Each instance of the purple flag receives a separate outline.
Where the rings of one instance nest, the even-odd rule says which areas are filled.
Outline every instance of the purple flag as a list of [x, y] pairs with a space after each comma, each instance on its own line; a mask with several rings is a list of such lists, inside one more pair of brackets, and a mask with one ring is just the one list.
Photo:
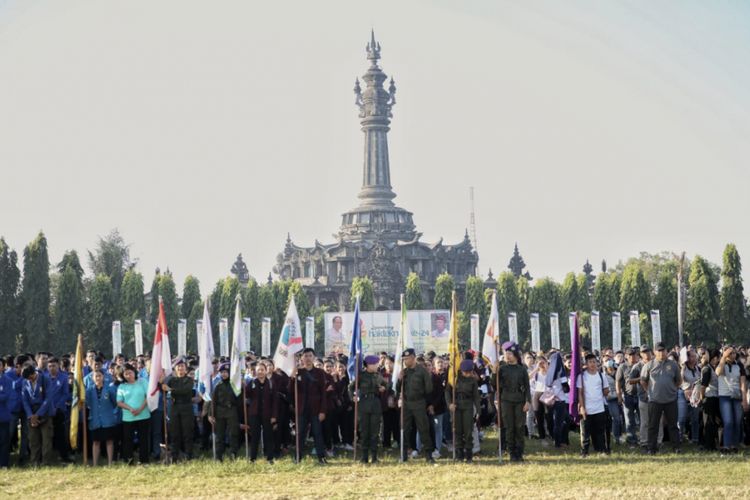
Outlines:
[[569, 412], [571, 420], [577, 423], [579, 420], [578, 404], [579, 405], [577, 377], [581, 374], [581, 359], [579, 331], [577, 319], [577, 313], [570, 313], [570, 319], [572, 320], [573, 326], [571, 333], [571, 368], [569, 378], [571, 391], [569, 395]]

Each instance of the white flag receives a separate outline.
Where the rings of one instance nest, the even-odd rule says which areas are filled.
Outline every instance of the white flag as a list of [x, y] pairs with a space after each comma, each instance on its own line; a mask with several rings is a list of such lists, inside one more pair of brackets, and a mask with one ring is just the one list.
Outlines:
[[242, 320], [240, 312], [240, 301], [238, 296], [236, 303], [236, 307], [233, 328], [233, 335], [230, 362], [230, 383], [234, 392], [238, 397], [242, 388], [242, 327]]
[[293, 295], [292, 295], [287, 313], [273, 360], [276, 367], [282, 370], [289, 375], [296, 366], [295, 355], [303, 349], [303, 339], [301, 331], [300, 322]]
[[490, 366], [494, 365], [498, 361], [497, 350], [498, 352], [499, 324], [499, 314], [497, 304], [497, 296], [495, 291], [492, 292], [492, 299], [491, 310], [487, 325], [484, 334], [482, 345], [482, 355]]
[[406, 349], [414, 347], [411, 335], [411, 331], [408, 322], [408, 318], [404, 298], [404, 294], [401, 294], [401, 318], [395, 360], [392, 377], [392, 383], [394, 391], [396, 390], [396, 386], [401, 369], [402, 361], [402, 352]]
[[213, 370], [212, 363], [214, 356], [214, 350], [210, 317], [208, 307], [208, 299], [204, 304], [204, 310], [202, 326], [197, 333], [198, 341], [199, 369], [198, 373], [199, 381], [199, 390], [205, 402], [211, 400]]

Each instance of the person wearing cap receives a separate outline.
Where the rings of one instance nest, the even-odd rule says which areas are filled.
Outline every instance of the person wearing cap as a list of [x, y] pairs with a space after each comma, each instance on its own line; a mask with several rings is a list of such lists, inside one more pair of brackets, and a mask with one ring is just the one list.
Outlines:
[[[506, 430], [506, 436], [511, 462], [523, 462], [525, 413], [529, 411], [531, 402], [530, 382], [526, 368], [522, 363], [520, 348], [515, 342], [505, 342], [503, 346], [505, 363], [495, 367], [499, 370], [499, 380], [498, 395], [503, 426]], [[497, 379], [493, 378], [493, 384]]]
[[[382, 419], [382, 411], [380, 397], [386, 390], [387, 384], [385, 380], [378, 372], [379, 358], [373, 355], [369, 355], [364, 358], [365, 369], [360, 372], [358, 382], [355, 380], [350, 383], [350, 390], [355, 401], [358, 401], [358, 409], [359, 427], [361, 435], [362, 451], [361, 462], [367, 465], [370, 452], [372, 457], [372, 463], [378, 463], [377, 452], [380, 426]], [[355, 394], [357, 383], [358, 389]]]
[[645, 452], [648, 448], [648, 414], [649, 410], [648, 397], [648, 391], [641, 386], [641, 372], [643, 368], [652, 358], [652, 352], [649, 346], [644, 344], [640, 346], [639, 353], [640, 360], [633, 365], [629, 375], [628, 384], [636, 387], [636, 392], [638, 399], [638, 410], [640, 426], [639, 427], [639, 445]]
[[680, 437], [677, 425], [678, 414], [677, 399], [677, 391], [682, 382], [679, 365], [669, 357], [664, 342], [658, 342], [655, 346], [655, 359], [644, 365], [641, 371], [641, 387], [648, 392], [648, 454], [655, 454], [657, 450], [657, 439], [662, 417], [664, 414], [669, 433], [669, 438], [675, 452], [680, 452]]
[[230, 451], [233, 456], [237, 456], [239, 444], [239, 403], [238, 398], [235, 394], [229, 379], [230, 367], [229, 363], [223, 363], [219, 369], [220, 381], [214, 388], [211, 395], [211, 404], [209, 421], [214, 427], [214, 438], [216, 442], [216, 459], [221, 461], [225, 452], [227, 433], [229, 434]]
[[174, 368], [174, 373], [167, 378], [162, 385], [162, 390], [171, 393], [172, 404], [169, 413], [169, 431], [172, 449], [172, 457], [176, 460], [181, 458], [189, 460], [193, 458], [193, 442], [194, 420], [192, 405], [194, 401], [194, 381], [187, 376], [187, 366], [183, 357], [176, 361]]
[[622, 363], [618, 366], [615, 376], [615, 384], [618, 403], [623, 409], [625, 420], [625, 428], [627, 434], [626, 441], [629, 445], [634, 445], [638, 444], [637, 431], [638, 399], [637, 384], [632, 384], [628, 382], [634, 365], [638, 362], [638, 354], [635, 348], [630, 347], [625, 350], [625, 358]]
[[460, 372], [457, 376], [455, 387], [455, 401], [453, 387], [449, 379], [446, 384], [444, 394], [455, 423], [454, 445], [456, 446], [456, 459], [472, 463], [473, 435], [473, 428], [476, 418], [479, 414], [481, 401], [477, 378], [474, 374], [474, 361], [465, 359], [459, 364]]
[[[404, 438], [411, 439], [415, 425], [421, 437], [425, 458], [428, 463], [435, 463], [432, 454], [433, 446], [427, 414], [433, 412], [432, 406], [427, 407], [427, 401], [431, 396], [433, 391], [431, 374], [421, 365], [417, 363], [414, 349], [410, 348], [402, 352], [402, 360], [404, 368], [399, 374], [396, 390], [399, 397], [403, 394], [402, 400], [404, 417]], [[403, 462], [407, 461], [406, 446], [404, 446]]]

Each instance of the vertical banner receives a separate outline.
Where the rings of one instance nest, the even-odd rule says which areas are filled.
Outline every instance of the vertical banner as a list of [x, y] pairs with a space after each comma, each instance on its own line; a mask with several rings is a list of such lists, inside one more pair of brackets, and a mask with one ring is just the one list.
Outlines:
[[551, 313], [550, 316], [551, 342], [551, 347], [555, 349], [560, 349], [560, 340], [559, 321], [559, 317], [558, 313]]
[[651, 310], [650, 312], [652, 331], [652, 341], [654, 346], [658, 342], [662, 341], [661, 333], [660, 318], [660, 310]]
[[305, 347], [314, 349], [315, 347], [314, 317], [307, 317], [305, 321]]
[[178, 356], [187, 356], [187, 319], [180, 319], [178, 323], [178, 339]]
[[113, 357], [118, 354], [122, 354], [122, 345], [121, 322], [119, 321], [114, 321], [112, 324], [112, 337]]
[[622, 315], [618, 312], [612, 312], [612, 349], [616, 352], [622, 350], [621, 316]]
[[574, 344], [573, 343], [573, 338], [575, 330], [575, 325], [577, 320], [577, 316], [576, 312], [570, 312], [569, 315], [569, 324], [570, 338], [570, 342], [571, 348]]
[[201, 338], [204, 333], [203, 328], [203, 321], [202, 319], [198, 319], [197, 321], [196, 319], [196, 337], [197, 345], [196, 352], [200, 352], [200, 348]]
[[479, 342], [479, 332], [480, 328], [479, 315], [477, 314], [472, 314], [470, 320], [471, 345], [471, 349], [475, 351], [480, 351]]
[[593, 350], [601, 352], [600, 322], [600, 315], [598, 311], [591, 311], [591, 341]]
[[246, 353], [251, 350], [251, 318], [245, 317], [242, 321], [242, 341], [241, 352]]
[[137, 357], [143, 355], [143, 343], [142, 324], [141, 320], [135, 320], [134, 328], [135, 346], [135, 353]]
[[219, 323], [220, 345], [220, 357], [229, 357], [229, 339], [228, 318], [222, 318]]
[[541, 351], [540, 333], [539, 313], [532, 313], [530, 317], [531, 333], [531, 338], [532, 350], [535, 354]]
[[640, 325], [640, 321], [639, 312], [636, 310], [629, 312], [631, 336], [631, 346], [641, 346]]
[[261, 356], [270, 356], [271, 350], [271, 319], [266, 317], [262, 319], [261, 340]]
[[517, 317], [517, 313], [513, 312], [508, 314], [508, 318], [509, 340], [512, 342], [518, 343], [518, 338]]

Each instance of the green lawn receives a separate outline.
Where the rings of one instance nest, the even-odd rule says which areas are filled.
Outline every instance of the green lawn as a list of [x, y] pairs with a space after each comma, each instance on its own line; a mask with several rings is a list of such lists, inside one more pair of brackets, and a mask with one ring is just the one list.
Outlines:
[[252, 465], [243, 459], [218, 463], [205, 459], [167, 467], [159, 465], [86, 468], [80, 466], [15, 469], [0, 472], [0, 493], [9, 498], [82, 497], [86, 498], [161, 497], [231, 497], [256, 496], [263, 498], [350, 498], [354, 496], [460, 498], [473, 497], [641, 498], [709, 498], [730, 497], [741, 498], [750, 496], [750, 452], [731, 457], [696, 452], [689, 446], [682, 455], [664, 454], [649, 458], [625, 447], [618, 447], [610, 457], [592, 456], [583, 460], [574, 445], [567, 454], [541, 447], [537, 442], [529, 441], [527, 463], [499, 465], [496, 457], [490, 455], [497, 444], [490, 435], [483, 443], [483, 455], [472, 465], [454, 463], [441, 457], [436, 466], [427, 466], [422, 458], [399, 465], [396, 452], [388, 453], [381, 464], [366, 466], [352, 463], [350, 455], [330, 460], [329, 466], [318, 466], [309, 458], [299, 467], [286, 458], [271, 466], [261, 461]]

